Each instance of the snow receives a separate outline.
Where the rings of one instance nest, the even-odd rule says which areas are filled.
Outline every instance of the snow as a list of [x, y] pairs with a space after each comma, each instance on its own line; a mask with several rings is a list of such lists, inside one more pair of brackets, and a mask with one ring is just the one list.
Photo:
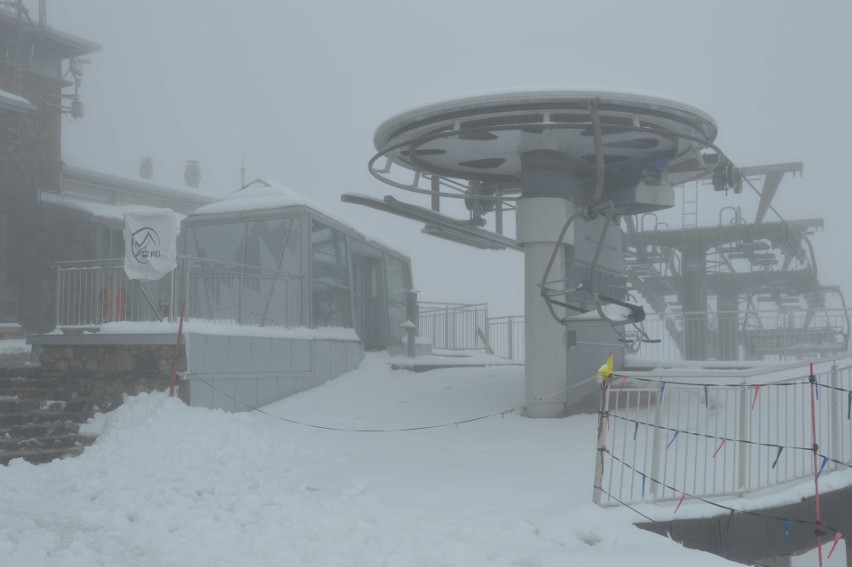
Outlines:
[[[242, 336], [315, 340], [325, 340], [358, 341], [359, 339], [354, 329], [338, 327], [324, 327], [316, 328], [271, 326], [265, 327], [233, 323], [192, 319], [184, 322], [183, 334], [195, 333], [210, 335]], [[162, 321], [140, 322], [132, 322], [126, 321], [105, 323], [101, 325], [99, 334], [177, 334], [179, 324], [175, 322]]]
[[[534, 420], [500, 412], [524, 403], [522, 367], [497, 367], [442, 370], [419, 374], [390, 370], [387, 355], [369, 354], [360, 368], [322, 386], [266, 406], [263, 411], [305, 423], [353, 429], [394, 428], [450, 423], [448, 427], [412, 432], [362, 433], [320, 430], [256, 413], [234, 414], [186, 406], [161, 394], [134, 396], [114, 412], [96, 416], [84, 429], [100, 437], [81, 456], [34, 467], [18, 459], [0, 470], [0, 552], [8, 567], [119, 565], [188, 567], [217, 565], [284, 566], [565, 566], [714, 566], [730, 564], [714, 556], [687, 549], [630, 525], [639, 518], [627, 509], [601, 509], [591, 503], [596, 423], [593, 415]], [[499, 413], [469, 424], [451, 425], [461, 420]]]
[[[129, 205], [119, 205], [99, 202], [76, 196], [46, 192], [41, 192], [39, 196], [41, 201], [47, 203], [91, 215], [95, 221], [104, 222], [109, 225], [118, 226], [124, 226], [124, 214], [137, 212], [146, 213], [157, 212], [165, 210], [172, 210], [135, 204]], [[179, 225], [185, 215], [174, 213]]]
[[194, 188], [186, 185], [179, 185], [140, 178], [130, 178], [116, 170], [110, 169], [109, 164], [99, 163], [97, 171], [84, 164], [75, 162], [63, 154], [63, 175], [77, 182], [80, 177], [87, 179], [93, 178], [100, 182], [121, 187], [130, 184], [134, 186], [135, 192], [141, 189], [143, 193], [155, 195], [165, 194], [175, 198], [190, 196], [195, 200], [203, 200], [207, 202], [212, 202], [217, 198], [215, 194], [221, 192], [218, 187], [211, 189]]
[[499, 89], [495, 91], [471, 93], [465, 96], [429, 101], [383, 121], [374, 134], [374, 146], [381, 151], [391, 133], [408, 124], [453, 111], [458, 113], [506, 104], [561, 102], [600, 98], [605, 102], [611, 101], [643, 108], [659, 108], [674, 109], [695, 116], [709, 124], [713, 134], [710, 138], [714, 138], [718, 127], [713, 117], [700, 108], [646, 90], [630, 89], [613, 89], [608, 87], [550, 86], [531, 86], [526, 88]]
[[194, 211], [192, 215], [204, 215], [275, 209], [288, 207], [301, 206], [315, 210], [331, 218], [335, 218], [332, 213], [328, 212], [319, 204], [293, 189], [259, 179], [256, 185], [251, 185], [222, 197], [219, 201], [200, 207]]
[[18, 111], [33, 111], [38, 110], [36, 106], [26, 99], [20, 96], [4, 90], [0, 90], [0, 107], [3, 107]]
[[[633, 312], [628, 308], [623, 306], [612, 304], [601, 305], [601, 310], [608, 319], [615, 321], [626, 321]], [[574, 315], [569, 318], [572, 321], [578, 321], [601, 322], [606, 323], [600, 316], [597, 310], [592, 310], [578, 315]]]
[[0, 356], [4, 355], [23, 354], [30, 352], [30, 345], [26, 344], [26, 339], [7, 339], [5, 340], [0, 340]]
[[293, 189], [264, 180], [257, 180], [255, 185], [250, 185], [227, 195], [220, 200], [194, 210], [191, 216], [219, 214], [230, 214], [251, 211], [266, 211], [290, 207], [305, 207], [321, 214], [329, 219], [349, 228], [361, 236], [363, 240], [383, 247], [401, 257], [407, 258], [407, 256], [379, 239], [352, 228], [349, 222], [330, 210]]

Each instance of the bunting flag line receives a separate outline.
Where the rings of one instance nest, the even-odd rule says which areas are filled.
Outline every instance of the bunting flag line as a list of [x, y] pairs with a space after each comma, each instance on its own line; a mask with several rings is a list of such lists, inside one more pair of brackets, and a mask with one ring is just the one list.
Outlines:
[[815, 526], [821, 530], [826, 529], [832, 532], [836, 533], [840, 530], [830, 525], [812, 520], [802, 519], [793, 519], [759, 512], [752, 510], [737, 509], [707, 498], [696, 495], [674, 487], [650, 476], [648, 476], [642, 471], [604, 449], [603, 451], [612, 459], [635, 473], [647, 478], [648, 481], [674, 493], [681, 492], [681, 501], [688, 497], [694, 499], [709, 505], [726, 511], [732, 514], [737, 513], [757, 517], [787, 522], [789, 524], [797, 524]]
[[[606, 413], [613, 418], [639, 425], [670, 432], [678, 432], [691, 436], [717, 440], [720, 441], [726, 437], [721, 436], [676, 429], [674, 428], [641, 421], [611, 412]], [[726, 438], [731, 442], [764, 447], [779, 447], [776, 443], [765, 442], [731, 438]], [[804, 447], [803, 446], [787, 446], [784, 448], [813, 452], [813, 446]]]

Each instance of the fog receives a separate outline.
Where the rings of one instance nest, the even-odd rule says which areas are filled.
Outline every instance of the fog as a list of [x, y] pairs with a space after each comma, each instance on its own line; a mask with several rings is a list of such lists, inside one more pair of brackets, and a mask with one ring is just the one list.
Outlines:
[[[706, 109], [720, 125], [717, 143], [738, 166], [803, 160], [804, 176], [783, 182], [774, 206], [786, 218], [825, 217], [827, 230], [815, 239], [823, 284], [843, 284], [849, 268], [845, 244], [852, 238], [846, 168], [852, 153], [852, 38], [848, 32], [852, 3], [845, 0], [806, 3], [793, 1], [600, 1], [596, 2], [461, 0], [401, 1], [242, 1], [238, 2], [77, 0], [48, 2], [48, 24], [103, 46], [90, 56], [80, 93], [87, 112], [82, 120], [63, 124], [63, 156], [73, 164], [135, 178], [142, 156], [154, 157], [154, 182], [180, 184], [186, 159], [201, 161], [203, 188], [220, 195], [238, 188], [243, 162], [247, 178], [264, 177], [295, 188], [346, 218], [355, 226], [412, 256], [415, 282], [424, 300], [490, 303], [492, 315], [522, 313], [522, 257], [516, 252], [484, 252], [420, 234], [418, 224], [338, 201], [342, 192], [389, 195], [426, 206], [427, 201], [381, 184], [367, 172], [374, 130], [385, 118], [423, 103], [497, 89], [543, 85], [567, 88], [590, 85], [650, 91]], [[720, 202], [707, 186], [699, 198], [703, 215], [712, 221], [721, 205], [741, 206], [752, 219], [758, 200], [749, 190]]]

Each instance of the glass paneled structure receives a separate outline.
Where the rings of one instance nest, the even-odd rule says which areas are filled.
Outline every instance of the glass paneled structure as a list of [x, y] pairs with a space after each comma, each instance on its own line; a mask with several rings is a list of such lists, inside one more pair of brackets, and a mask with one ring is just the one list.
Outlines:
[[412, 288], [410, 261], [407, 257], [366, 237], [353, 229], [304, 204], [290, 206], [208, 213], [202, 210], [184, 220], [182, 228], [183, 251], [188, 266], [184, 279], [190, 316], [265, 326], [337, 327], [354, 328], [367, 349], [382, 349], [403, 339], [405, 332], [401, 325], [406, 319], [407, 291]]

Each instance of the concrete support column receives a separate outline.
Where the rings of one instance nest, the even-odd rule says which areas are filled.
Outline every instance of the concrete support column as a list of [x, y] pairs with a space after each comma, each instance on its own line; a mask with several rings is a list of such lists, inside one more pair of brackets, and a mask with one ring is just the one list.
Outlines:
[[[553, 197], [520, 198], [517, 205], [518, 241], [524, 248], [525, 292], [525, 364], [526, 416], [531, 417], [556, 417], [563, 414], [566, 404], [566, 378], [567, 366], [566, 329], [551, 316], [539, 286], [554, 248], [558, 232], [570, 216], [573, 208], [569, 200]], [[564, 244], [552, 267], [550, 280], [564, 279], [566, 270]], [[573, 245], [573, 231], [569, 230], [570, 236], [566, 235], [566, 242]], [[564, 316], [564, 308], [556, 310], [560, 316]]]

